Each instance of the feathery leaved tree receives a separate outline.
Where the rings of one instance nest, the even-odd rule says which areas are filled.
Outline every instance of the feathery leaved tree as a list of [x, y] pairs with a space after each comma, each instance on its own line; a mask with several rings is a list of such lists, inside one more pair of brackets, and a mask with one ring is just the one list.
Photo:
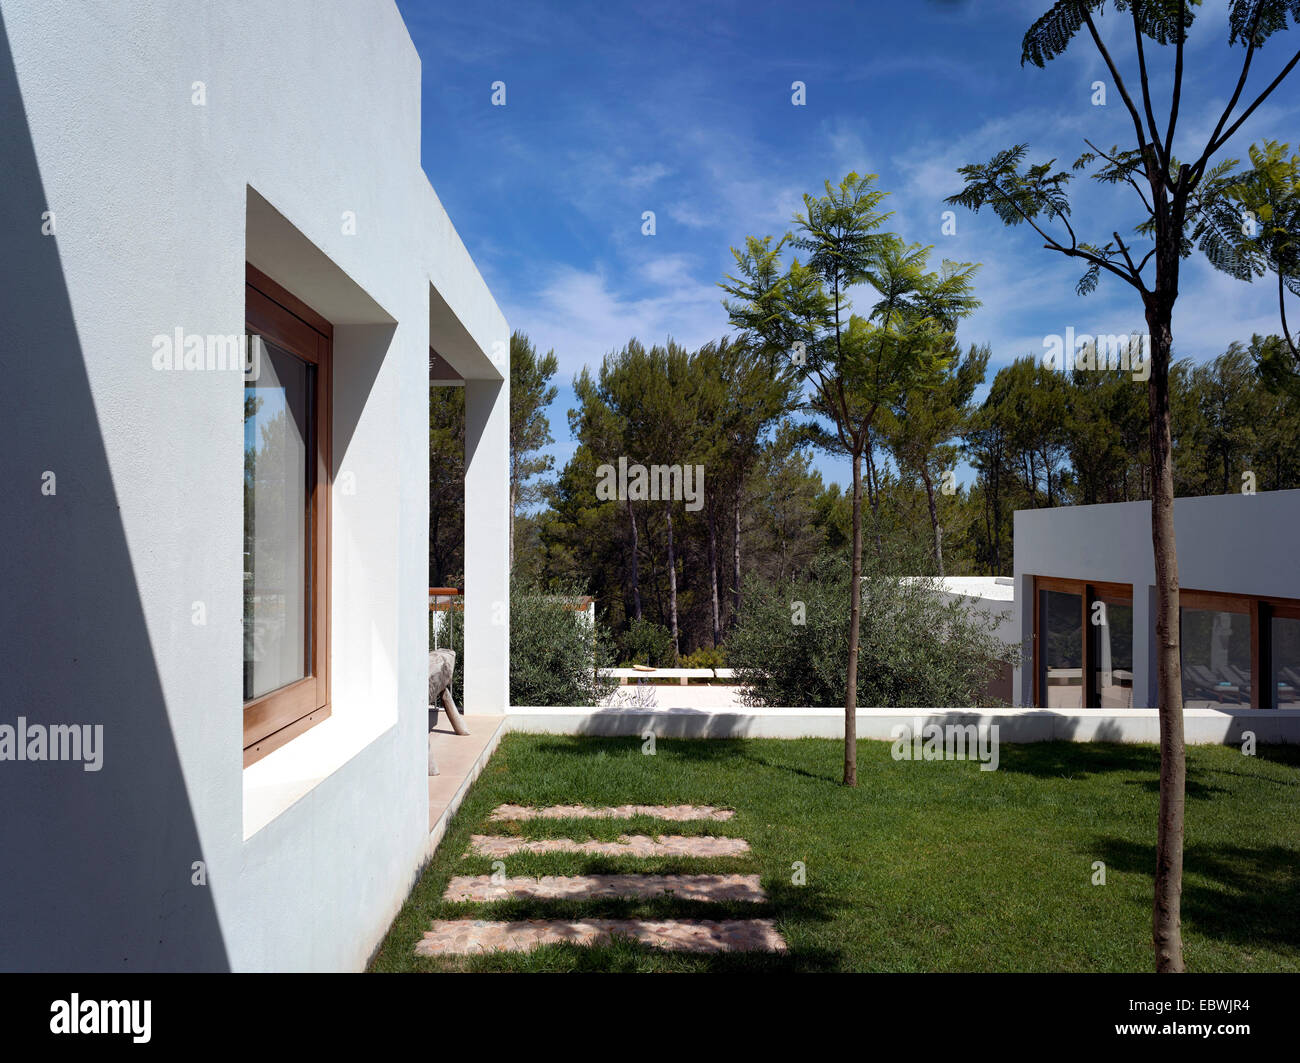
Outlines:
[[[1148, 403], [1152, 469], [1152, 531], [1156, 584], [1157, 667], [1161, 763], [1153, 927], [1157, 972], [1184, 970], [1180, 921], [1185, 791], [1185, 759], [1180, 664], [1177, 562], [1174, 529], [1169, 372], [1173, 344], [1172, 317], [1178, 294], [1181, 263], [1206, 234], [1197, 229], [1222, 206], [1232, 185], [1235, 160], [1215, 160], [1237, 131], [1300, 62], [1300, 51], [1290, 58], [1244, 108], [1237, 112], [1254, 62], [1268, 40], [1300, 17], [1300, 0], [1231, 0], [1228, 10], [1228, 46], [1244, 49], [1235, 89], [1207, 139], [1194, 145], [1186, 159], [1174, 155], [1175, 132], [1181, 111], [1191, 110], [1183, 96], [1187, 37], [1195, 19], [1196, 0], [1113, 0], [1111, 6], [1132, 36], [1135, 71], [1123, 76], [1097, 25], [1108, 0], [1059, 0], [1025, 32], [1021, 61], [1041, 67], [1063, 54], [1077, 35], [1086, 33], [1108, 70], [1134, 137], [1126, 146], [1102, 150], [1090, 141], [1073, 170], [1091, 168], [1093, 177], [1104, 184], [1129, 186], [1136, 195], [1138, 221], [1126, 238], [1120, 235], [1121, 224], [1103, 225], [1091, 240], [1076, 233], [1067, 186], [1073, 175], [1049, 162], [1026, 165], [1027, 144], [1017, 144], [996, 153], [989, 162], [960, 167], [966, 186], [947, 201], [976, 211], [988, 205], [1005, 225], [1029, 224], [1051, 250], [1078, 261], [1085, 269], [1075, 289], [1080, 295], [1093, 291], [1104, 273], [1130, 285], [1141, 299], [1151, 343]], [[1166, 121], [1161, 129], [1146, 54], [1148, 44], [1174, 48]]]
[[[819, 446], [850, 456], [852, 472], [852, 541], [843, 782], [847, 786], [857, 786], [856, 721], [862, 568], [862, 460], [877, 413], [900, 402], [913, 388], [937, 386], [948, 363], [947, 351], [958, 320], [978, 305], [970, 293], [974, 265], [944, 262], [938, 273], [927, 271], [929, 248], [905, 245], [896, 235], [879, 230], [890, 215], [878, 210], [885, 193], [875, 187], [876, 175], [849, 174], [837, 186], [826, 181], [824, 197], [804, 196], [804, 211], [794, 216], [795, 229], [773, 245], [772, 236], [747, 238], [745, 250], [732, 249], [738, 272], [719, 284], [731, 298], [723, 300], [731, 320], [776, 366], [788, 358], [807, 388], [804, 407], [817, 418], [806, 430]], [[851, 313], [850, 291], [874, 291], [876, 298], [865, 317]], [[807, 254], [806, 264], [795, 257], [784, 271], [779, 256], [787, 243]]]
[[1270, 140], [1249, 148], [1251, 170], [1226, 178], [1226, 194], [1216, 201], [1193, 233], [1215, 267], [1246, 282], [1272, 271], [1276, 276], [1278, 309], [1285, 347], [1271, 346], [1259, 364], [1262, 377], [1276, 389], [1300, 397], [1300, 332], [1293, 336], [1287, 320], [1286, 307], [1288, 293], [1300, 298], [1300, 154], [1286, 155], [1289, 145]]

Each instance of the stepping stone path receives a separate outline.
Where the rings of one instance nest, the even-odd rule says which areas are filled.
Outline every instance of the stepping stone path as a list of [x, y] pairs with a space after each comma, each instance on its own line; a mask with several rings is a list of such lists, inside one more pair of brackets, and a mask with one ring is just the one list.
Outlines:
[[491, 821], [580, 818], [600, 818], [629, 819], [635, 816], [645, 816], [667, 821], [695, 821], [702, 820], [723, 821], [731, 819], [735, 814], [734, 810], [702, 806], [681, 805], [675, 806], [626, 805], [614, 807], [596, 808], [579, 805], [560, 805], [541, 808], [513, 805], [502, 805], [497, 807], [489, 817]]
[[608, 942], [617, 935], [659, 947], [696, 952], [764, 951], [785, 952], [786, 944], [770, 919], [727, 920], [662, 920], [593, 919], [582, 921], [554, 920], [533, 920], [517, 922], [492, 922], [480, 920], [436, 920], [414, 949], [417, 955], [467, 954], [500, 951], [514, 952], [527, 951], [540, 945], [565, 942], [586, 945]]
[[668, 893], [682, 899], [713, 902], [762, 902], [767, 899], [758, 875], [656, 875], [616, 874], [614, 875], [514, 877], [499, 883], [493, 881], [491, 876], [464, 876], [453, 878], [444, 894], [444, 900], [460, 902], [490, 902], [511, 898], [582, 899], [617, 896], [632, 897], [649, 897]]
[[473, 835], [470, 846], [476, 855], [501, 857], [523, 853], [566, 852], [618, 856], [650, 857], [655, 856], [712, 857], [743, 855], [751, 851], [747, 841], [737, 838], [704, 836], [664, 836], [657, 839], [641, 835], [621, 835], [617, 842], [604, 842], [593, 840], [578, 842], [568, 839], [543, 839], [533, 840], [504, 836]]
[[[771, 918], [750, 919], [618, 919], [495, 921], [479, 919], [436, 920], [415, 947], [416, 955], [435, 956], [527, 951], [542, 945], [560, 943], [594, 945], [620, 937], [667, 949], [703, 953], [742, 951], [785, 952], [788, 947]], [[706, 903], [767, 901], [758, 875], [730, 874], [667, 875], [614, 874], [604, 875], [517, 877], [494, 881], [492, 876], [460, 876], [452, 879], [443, 897], [446, 901], [484, 903], [514, 898], [582, 900], [609, 897], [649, 898], [664, 895]], [[640, 857], [672, 856], [709, 858], [747, 855], [751, 851], [746, 839], [726, 837], [621, 835], [617, 842], [530, 839], [493, 835], [472, 835], [470, 854], [498, 858], [517, 854], [558, 852]], [[673, 822], [730, 820], [735, 811], [707, 806], [624, 805], [612, 807], [561, 805], [538, 808], [502, 804], [488, 817], [492, 821], [583, 818], [620, 819], [645, 816]]]

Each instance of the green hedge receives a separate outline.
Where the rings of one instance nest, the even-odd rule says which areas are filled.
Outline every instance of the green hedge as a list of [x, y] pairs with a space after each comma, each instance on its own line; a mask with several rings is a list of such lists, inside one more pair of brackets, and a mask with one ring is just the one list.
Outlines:
[[606, 637], [598, 625], [590, 624], [586, 612], [576, 612], [572, 606], [584, 593], [580, 587], [568, 587], [557, 593], [543, 593], [535, 588], [514, 586], [511, 593], [510, 698], [513, 705], [562, 706], [592, 706], [611, 692], [615, 684], [613, 680], [600, 678], [596, 669], [611, 667], [612, 659]]
[[[571, 607], [582, 594], [581, 588], [566, 588], [556, 593], [543, 592], [535, 588], [516, 585], [511, 588], [509, 685], [511, 705], [566, 706], [592, 706], [612, 692], [616, 682], [597, 676], [597, 670], [612, 666], [612, 658], [605, 633], [587, 623], [587, 614], [577, 612]], [[472, 713], [477, 708], [463, 705], [464, 613], [457, 609], [444, 613], [438, 644], [457, 653], [452, 690], [457, 705]], [[432, 611], [430, 612], [429, 647], [434, 648]]]
[[[902, 580], [897, 573], [879, 571], [863, 578], [857, 704], [862, 707], [963, 707], [993, 704], [984, 694], [987, 681], [1000, 662], [1012, 660], [1013, 651], [996, 638], [993, 621], [963, 604], [962, 600], [945, 601], [934, 579]], [[842, 707], [846, 698], [850, 575], [843, 557], [818, 559], [808, 578], [781, 585], [750, 579], [744, 585], [742, 610], [727, 643], [727, 660], [736, 671], [736, 681], [749, 687], [748, 703], [758, 706], [807, 707]]]
[[633, 619], [620, 640], [620, 659], [625, 667], [639, 664], [654, 667], [677, 667], [677, 657], [673, 649], [671, 633], [664, 626], [645, 619]]

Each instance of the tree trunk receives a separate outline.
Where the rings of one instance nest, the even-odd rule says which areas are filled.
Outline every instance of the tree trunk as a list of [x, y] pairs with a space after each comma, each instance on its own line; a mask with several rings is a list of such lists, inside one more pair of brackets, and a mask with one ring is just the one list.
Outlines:
[[666, 512], [667, 526], [667, 554], [670, 608], [671, 626], [670, 626], [675, 661], [680, 652], [679, 641], [677, 598], [677, 584], [675, 564], [673, 519], [670, 502]]
[[927, 470], [922, 470], [921, 474], [926, 491], [930, 520], [931, 518], [935, 554], [938, 570], [938, 574], [941, 578], [945, 576], [942, 549], [942, 530], [938, 520], [937, 511], [934, 495], [932, 480]]
[[662, 583], [655, 563], [656, 553], [656, 546], [652, 533], [651, 514], [647, 510], [645, 522], [645, 537], [647, 541], [647, 555], [650, 572], [650, 578], [654, 593], [659, 625], [664, 626], [668, 614], [664, 601]]
[[853, 490], [852, 505], [852, 526], [853, 532], [851, 576], [849, 647], [845, 713], [844, 786], [857, 787], [856, 740], [857, 672], [860, 627], [862, 556], [862, 496], [861, 451], [855, 448], [852, 459]]
[[[1184, 970], [1180, 911], [1182, 882], [1186, 769], [1180, 659], [1178, 574], [1176, 554], [1168, 372], [1172, 345], [1171, 322], [1175, 292], [1163, 291], [1158, 277], [1156, 294], [1149, 301], [1146, 315], [1152, 343], [1152, 369], [1148, 385], [1152, 463], [1152, 533], [1155, 575], [1158, 707], [1160, 742], [1159, 810], [1153, 915], [1153, 937], [1157, 973], [1179, 973]], [[1170, 255], [1174, 259], [1170, 273], [1177, 278], [1177, 240], [1173, 240]]]
[[638, 559], [639, 543], [638, 531], [630, 498], [626, 504], [627, 512], [630, 520], [631, 534], [630, 581], [634, 605], [634, 619], [642, 619], [642, 605], [639, 586]]
[[508, 562], [508, 572], [513, 572], [515, 549], [515, 515], [517, 500], [517, 488], [513, 482], [510, 487], [509, 543]]
[[721, 640], [720, 608], [719, 597], [717, 543], [716, 512], [710, 507], [708, 518], [708, 547], [710, 578], [712, 625], [713, 647], [717, 648]]
[[732, 622], [735, 623], [739, 615], [741, 606], [741, 520], [742, 486], [739, 476], [735, 486], [733, 500], [734, 514], [733, 573], [733, 613]]
[[994, 575], [1002, 575], [1001, 556], [1001, 540], [1002, 516], [1000, 502], [1000, 477], [1002, 462], [1000, 453], [993, 466], [993, 475], [992, 496], [994, 519]]

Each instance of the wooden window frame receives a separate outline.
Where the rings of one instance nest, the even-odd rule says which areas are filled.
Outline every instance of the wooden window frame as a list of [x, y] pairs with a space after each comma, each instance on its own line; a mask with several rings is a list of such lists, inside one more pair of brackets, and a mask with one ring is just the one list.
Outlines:
[[[1271, 637], [1270, 622], [1273, 617], [1300, 619], [1300, 600], [1263, 595], [1255, 595], [1179, 588], [1180, 666], [1182, 649], [1181, 626], [1183, 609], [1219, 611], [1249, 616], [1251, 637], [1251, 709], [1275, 708], [1274, 692], [1271, 682]], [[1040, 590], [1078, 594], [1082, 600], [1084, 682], [1083, 697], [1085, 706], [1095, 700], [1095, 674], [1090, 665], [1094, 652], [1094, 639], [1089, 616], [1093, 602], [1100, 600], [1133, 605], [1133, 587], [1127, 584], [1079, 580], [1066, 578], [1033, 576], [1033, 669], [1032, 692], [1035, 707], [1043, 707], [1046, 700], [1041, 673], [1041, 641]]]
[[[1277, 708], [1276, 699], [1276, 688], [1272, 680], [1273, 664], [1271, 659], [1272, 649], [1272, 634], [1270, 626], [1269, 638], [1265, 639], [1262, 630], [1258, 638], [1259, 646], [1259, 664], [1261, 677], [1267, 676], [1269, 681], [1266, 688], [1267, 708]], [[1292, 620], [1300, 620], [1300, 601], [1285, 599], [1261, 599], [1262, 615], [1270, 621], [1275, 617]], [[1266, 690], [1261, 683], [1261, 694]]]
[[246, 268], [246, 331], [263, 336], [316, 368], [314, 415], [316, 466], [309, 501], [309, 546], [306, 552], [310, 612], [306, 650], [310, 666], [306, 677], [244, 703], [243, 723], [245, 768], [330, 716], [330, 498], [332, 486], [332, 325], [325, 318], [250, 264]]
[[1096, 654], [1096, 641], [1091, 622], [1091, 609], [1096, 601], [1133, 606], [1133, 587], [1129, 584], [1056, 577], [1033, 576], [1033, 674], [1032, 685], [1034, 708], [1045, 708], [1047, 698], [1041, 666], [1041, 638], [1040, 591], [1054, 591], [1079, 595], [1081, 600], [1082, 650], [1082, 692], [1083, 708], [1095, 708], [1092, 703], [1098, 701], [1096, 671], [1093, 664]]
[[1253, 709], [1275, 709], [1275, 697], [1271, 679], [1271, 630], [1267, 630], [1273, 617], [1300, 619], [1300, 600], [1272, 596], [1180, 589], [1179, 611], [1180, 633], [1180, 668], [1182, 651], [1181, 625], [1183, 609], [1208, 610], [1248, 615], [1250, 619], [1251, 663], [1251, 703], [1249, 707]]

